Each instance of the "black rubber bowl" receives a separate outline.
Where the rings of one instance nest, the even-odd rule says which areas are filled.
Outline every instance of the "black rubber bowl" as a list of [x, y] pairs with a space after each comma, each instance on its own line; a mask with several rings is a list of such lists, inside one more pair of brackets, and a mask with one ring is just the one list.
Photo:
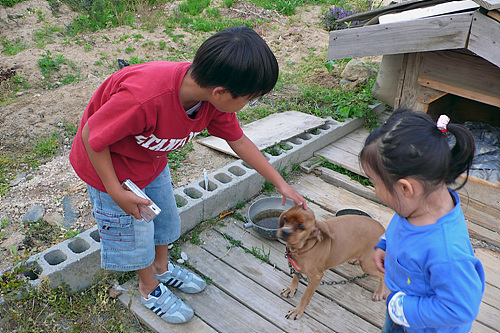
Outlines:
[[350, 209], [342, 209], [338, 211], [337, 212], [335, 215], [336, 217], [346, 215], [353, 215], [366, 216], [371, 218], [371, 216], [367, 213], [361, 210], [348, 208]]
[[266, 197], [258, 200], [251, 205], [248, 212], [248, 217], [254, 230], [262, 237], [275, 240], [277, 231], [279, 228], [279, 217], [282, 212], [294, 206], [293, 201], [287, 198], [284, 207], [281, 203], [282, 197]]

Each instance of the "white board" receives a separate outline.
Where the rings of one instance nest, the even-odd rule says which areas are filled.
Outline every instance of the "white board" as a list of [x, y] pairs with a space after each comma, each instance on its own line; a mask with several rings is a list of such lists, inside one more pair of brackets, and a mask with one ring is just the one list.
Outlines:
[[[281, 113], [277, 113], [243, 126], [242, 129], [245, 135], [257, 146], [259, 150], [262, 150], [318, 127], [327, 122], [328, 120], [296, 111], [288, 111]], [[213, 136], [197, 139], [198, 143], [231, 155], [237, 157], [236, 153], [232, 150], [225, 140]]]

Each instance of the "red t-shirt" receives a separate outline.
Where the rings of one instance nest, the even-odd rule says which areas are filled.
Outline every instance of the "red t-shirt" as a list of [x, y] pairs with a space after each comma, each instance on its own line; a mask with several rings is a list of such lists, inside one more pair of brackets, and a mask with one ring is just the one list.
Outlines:
[[206, 127], [210, 134], [232, 142], [244, 135], [234, 113], [226, 113], [219, 111], [209, 102], [202, 102], [195, 119], [189, 118], [180, 101], [180, 85], [191, 63], [185, 63], [158, 61], [125, 67], [111, 76], [100, 86], [91, 99], [84, 113], [69, 156], [71, 164], [79, 177], [91, 186], [105, 192], [105, 188], [90, 161], [81, 136], [83, 126], [88, 122], [90, 132], [89, 143], [92, 149], [98, 152], [109, 146], [114, 168], [120, 183], [129, 178], [142, 189], [157, 177], [167, 165], [167, 153], [183, 146]]

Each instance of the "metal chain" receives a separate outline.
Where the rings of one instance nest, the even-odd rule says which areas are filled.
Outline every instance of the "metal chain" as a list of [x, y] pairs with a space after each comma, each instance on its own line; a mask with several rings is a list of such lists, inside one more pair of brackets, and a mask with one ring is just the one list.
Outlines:
[[[320, 285], [344, 285], [348, 283], [353, 283], [359, 280], [368, 276], [370, 275], [366, 273], [363, 274], [349, 279], [338, 281], [325, 281], [321, 280]], [[299, 279], [301, 279], [306, 282], [308, 282], [308, 278], [302, 274], [297, 272], [293, 267], [290, 267], [290, 274], [295, 275], [297, 275]]]

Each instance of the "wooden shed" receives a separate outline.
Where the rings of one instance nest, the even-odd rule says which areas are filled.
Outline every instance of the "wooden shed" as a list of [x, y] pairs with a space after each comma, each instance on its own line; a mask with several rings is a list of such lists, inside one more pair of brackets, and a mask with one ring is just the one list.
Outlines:
[[[500, 0], [449, 1], [435, 0], [413, 0], [394, 4], [368, 12], [353, 15], [337, 22], [368, 20], [365, 25], [331, 32], [327, 60], [383, 55], [377, 79], [372, 92], [376, 98], [394, 108], [402, 106], [429, 113], [435, 119], [442, 113], [449, 115], [453, 122], [478, 121], [500, 128]], [[460, 192], [478, 223], [490, 229], [492, 233], [486, 238], [500, 245], [500, 183], [471, 176], [465, 188]]]

